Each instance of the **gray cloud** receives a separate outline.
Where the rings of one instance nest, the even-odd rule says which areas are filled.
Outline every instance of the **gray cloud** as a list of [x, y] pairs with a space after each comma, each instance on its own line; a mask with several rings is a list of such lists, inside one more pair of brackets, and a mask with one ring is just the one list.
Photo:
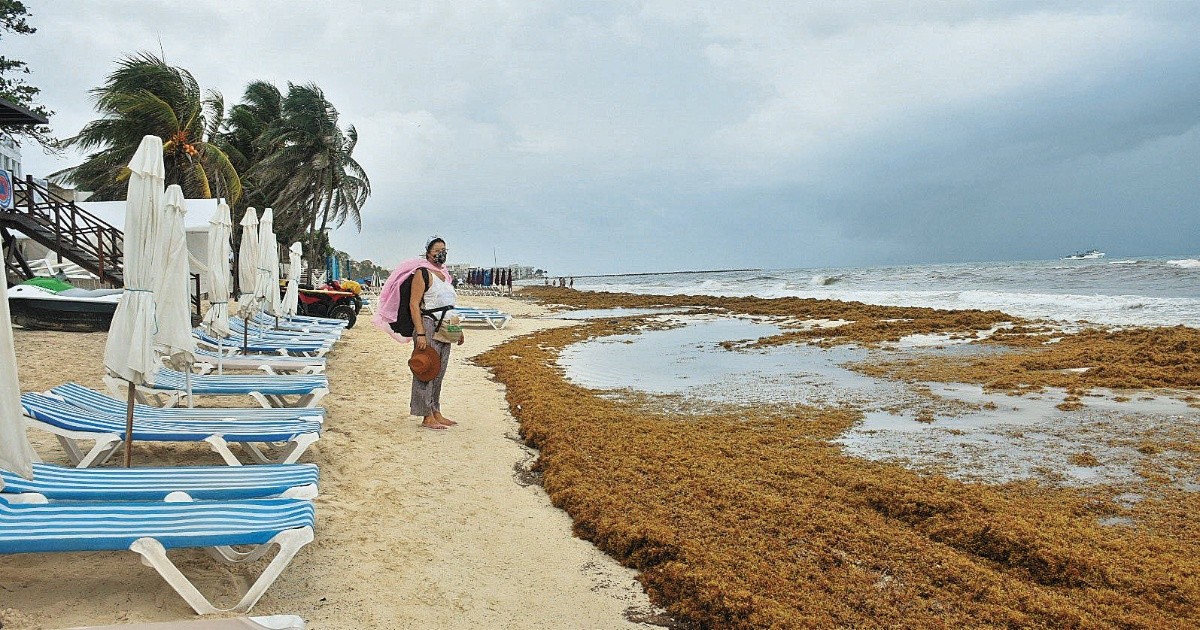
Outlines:
[[[60, 135], [70, 135], [92, 117], [86, 90], [100, 83], [122, 53], [163, 48], [169, 61], [190, 69], [204, 87], [219, 89], [232, 104], [250, 79], [318, 83], [362, 137], [357, 154], [375, 185], [361, 234], [342, 228], [333, 242], [356, 255], [389, 265], [412, 254], [435, 232], [448, 238], [454, 259], [484, 264], [523, 262], [564, 274], [730, 266], [782, 267], [1049, 257], [1093, 245], [1119, 255], [1194, 253], [1196, 177], [1200, 45], [1194, 40], [1200, 9], [1189, 3], [839, 3], [814, 7], [794, 2], [441, 3], [225, 3], [75, 2], [58, 0], [30, 6], [40, 32], [32, 38], [5, 38], [12, 55], [30, 62]], [[27, 168], [45, 172], [62, 166], [26, 149]]]

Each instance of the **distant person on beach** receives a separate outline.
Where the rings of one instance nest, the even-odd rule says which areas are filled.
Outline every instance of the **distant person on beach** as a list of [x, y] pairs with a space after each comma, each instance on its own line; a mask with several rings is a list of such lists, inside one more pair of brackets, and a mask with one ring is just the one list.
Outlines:
[[573, 288], [574, 282], [574, 277], [570, 277], [569, 282], [569, 287], [572, 288]]

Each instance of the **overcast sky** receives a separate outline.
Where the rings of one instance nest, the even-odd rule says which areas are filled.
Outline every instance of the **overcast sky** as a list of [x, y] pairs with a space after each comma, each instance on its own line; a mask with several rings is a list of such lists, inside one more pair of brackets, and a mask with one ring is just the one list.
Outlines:
[[[1200, 71], [1200, 2], [836, 2], [675, 0], [610, 2], [501, 1], [185, 2], [26, 0], [37, 35], [3, 37], [4, 54], [29, 62], [58, 137], [72, 136], [94, 116], [87, 90], [101, 84], [121, 55], [162, 49], [169, 63], [191, 70], [203, 89], [218, 89], [232, 106], [251, 80], [318, 84], [360, 136], [356, 157], [370, 175], [374, 193], [364, 209], [361, 234], [347, 224], [332, 237], [336, 247], [387, 266], [418, 253], [431, 233], [447, 239], [452, 262], [529, 264], [562, 274], [745, 267], [778, 268], [1054, 258], [1094, 246], [1114, 256], [1193, 255], [1200, 251]], [[37, 176], [79, 162], [55, 160], [26, 145], [24, 168]]]

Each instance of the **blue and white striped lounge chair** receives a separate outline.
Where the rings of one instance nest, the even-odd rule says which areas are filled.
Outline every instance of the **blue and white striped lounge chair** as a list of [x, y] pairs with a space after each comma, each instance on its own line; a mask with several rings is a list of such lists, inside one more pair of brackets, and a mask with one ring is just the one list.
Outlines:
[[[282, 343], [274, 341], [249, 339], [245, 347], [248, 352], [253, 353], [286, 355], [316, 357], [321, 357], [328, 353], [333, 343], [320, 341], [290, 342]], [[198, 345], [217, 351], [227, 352], [236, 351], [240, 352], [243, 348], [243, 340], [240, 335], [236, 337], [232, 336], [219, 340], [196, 328], [193, 333]]]
[[464, 323], [486, 323], [494, 329], [503, 329], [511, 318], [511, 315], [495, 309], [483, 309], [467, 307], [457, 307], [453, 310], [455, 314], [459, 315]]
[[[255, 461], [262, 463], [293, 463], [320, 436], [321, 426], [319, 422], [300, 420], [182, 420], [138, 419], [136, 413], [132, 438], [137, 441], [180, 442], [205, 442], [231, 466], [242, 464], [229, 448], [229, 442], [242, 443]], [[29, 425], [55, 434], [74, 466], [84, 468], [103, 464], [123, 444], [126, 425], [124, 412], [114, 414], [80, 407], [48, 394], [24, 393], [20, 399]], [[287, 443], [276, 458], [268, 457], [256, 443]], [[94, 446], [85, 454], [78, 444], [78, 440], [95, 440]]]
[[14, 503], [44, 503], [50, 501], [157, 501], [182, 498], [210, 500], [227, 500], [275, 497], [314, 499], [317, 495], [318, 467], [312, 464], [270, 464], [258, 466], [233, 466], [153, 467], [101, 469], [89, 468], [81, 469], [34, 462], [32, 481], [0, 468], [0, 495]]
[[[346, 329], [349, 321], [338, 318], [333, 318], [298, 315], [282, 316], [278, 319], [281, 323], [285, 322], [289, 324], [310, 327], [314, 326], [324, 328]], [[261, 323], [269, 323], [273, 325], [275, 321], [275, 317], [259, 311], [252, 319]]]
[[270, 329], [276, 329], [295, 332], [308, 333], [320, 333], [340, 337], [344, 331], [344, 320], [335, 320], [343, 325], [333, 325], [308, 322], [301, 322], [293, 321], [285, 317], [280, 317], [277, 324], [274, 317], [260, 312], [250, 319], [256, 325]]
[[[285, 498], [234, 501], [162, 502], [60, 502], [44, 504], [11, 503], [0, 497], [0, 554], [131, 550], [141, 556], [143, 563], [154, 568], [198, 614], [250, 610], [289, 564], [299, 550], [313, 539], [314, 507], [311, 501]], [[265, 556], [273, 545], [280, 549], [236, 605], [228, 609], [216, 608], [166, 556], [166, 549], [189, 548], [206, 548], [220, 561], [239, 564], [257, 561]], [[232, 548], [239, 545], [253, 545], [255, 549], [243, 553]]]
[[[190, 391], [193, 396], [202, 395], [226, 396], [231, 395], [249, 395], [264, 407], [313, 407], [329, 392], [327, 377], [322, 374], [311, 375], [291, 374], [286, 375], [214, 374], [192, 374], [189, 379], [181, 372], [160, 366], [153, 385], [137, 385], [137, 391], [143, 399], [148, 396], [158, 398], [161, 407], [171, 407], [177, 404], [181, 398], [186, 397], [190, 380]], [[107, 375], [104, 379], [112, 392], [120, 392], [125, 390], [127, 382]]]
[[[284, 343], [291, 342], [299, 342], [303, 343], [318, 342], [334, 345], [340, 338], [342, 332], [305, 332], [276, 329], [252, 324], [249, 329], [248, 338], [256, 340], [266, 340]], [[241, 320], [231, 320], [230, 325], [233, 338], [241, 337], [246, 329]]]
[[197, 347], [193, 353], [196, 359], [195, 365], [203, 375], [217, 370], [218, 361], [223, 369], [240, 370], [261, 370], [268, 374], [285, 374], [289, 373], [312, 374], [319, 374], [324, 371], [326, 364], [325, 358], [254, 354], [224, 354]]
[[325, 326], [344, 328], [348, 325], [348, 321], [337, 318], [331, 318], [299, 315], [297, 314], [286, 318], [289, 322], [307, 324], [315, 324]]
[[[202, 420], [215, 421], [270, 420], [280, 421], [295, 420], [304, 420], [323, 423], [326, 411], [320, 407], [282, 408], [196, 408], [158, 407], [137, 403], [134, 410], [135, 420], [154, 419], [173, 421], [185, 421]], [[75, 383], [67, 383], [51, 389], [50, 394], [75, 405], [123, 417], [127, 409], [127, 401], [109, 396]]]

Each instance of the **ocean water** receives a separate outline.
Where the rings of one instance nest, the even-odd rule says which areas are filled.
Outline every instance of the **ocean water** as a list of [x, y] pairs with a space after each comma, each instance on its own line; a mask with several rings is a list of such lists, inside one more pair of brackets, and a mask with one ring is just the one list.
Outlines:
[[798, 297], [855, 301], [878, 305], [930, 307], [948, 309], [997, 309], [1019, 317], [1065, 321], [1086, 321], [1105, 325], [1200, 326], [1200, 257], [1186, 257], [1000, 262], [849, 268], [767, 270], [731, 272], [707, 272], [575, 278], [574, 288], [579, 290], [676, 295], [754, 296], [763, 298]]
[[[721, 342], [753, 339], [779, 332], [775, 325], [763, 319], [663, 312], [659, 316], [682, 326], [661, 330], [630, 329], [629, 333], [587, 340], [566, 347], [558, 359], [567, 379], [582, 386], [611, 391], [627, 390], [753, 407], [792, 404], [859, 409], [864, 419], [835, 440], [849, 455], [940, 470], [954, 477], [993, 483], [1032, 478], [1063, 485], [1137, 484], [1150, 456], [1136, 449], [1137, 441], [1161, 434], [1200, 435], [1200, 410], [1170, 396], [1143, 393], [1132, 399], [1101, 390], [1087, 394], [1084, 408], [1066, 411], [1056, 408], [1066, 394], [1056, 390], [1018, 396], [986, 391], [975, 385], [928, 383], [917, 385], [868, 377], [849, 369], [848, 363], [874, 358], [865, 348], [790, 346], [750, 349], [724, 347]], [[823, 298], [900, 306], [995, 309], [1028, 318], [1113, 325], [1200, 325], [1200, 258], [1068, 260], [856, 268], [687, 273], [575, 278], [575, 289], [646, 294]], [[1176, 486], [1191, 492], [1200, 491], [1200, 472], [1186, 467], [1187, 458], [1166, 453], [1153, 461], [1167, 468]], [[930, 339], [915, 339], [887, 352], [930, 353], [1003, 351]], [[571, 317], [586, 318], [646, 314], [643, 308], [571, 312]], [[1100, 464], [1079, 466], [1073, 456], [1091, 453]]]
[[[960, 383], [915, 383], [877, 378], [854, 371], [849, 364], [897, 358], [897, 353], [912, 358], [1005, 352], [1004, 348], [956, 343], [897, 344], [894, 349], [869, 349], [853, 346], [786, 345], [761, 348], [722, 345], [723, 341], [746, 341], [779, 333], [780, 327], [763, 318], [675, 312], [655, 316], [676, 326], [660, 329], [630, 325], [628, 332], [580, 341], [564, 348], [557, 361], [569, 382], [620, 397], [627, 391], [663, 397], [665, 413], [687, 415], [689, 408], [705, 409], [710, 404], [742, 406], [750, 416], [758, 409], [791, 404], [859, 410], [864, 419], [833, 440], [848, 455], [940, 471], [960, 479], [995, 483], [1038, 478], [1054, 485], [1079, 486], [1141, 484], [1141, 469], [1149, 464], [1167, 472], [1175, 486], [1190, 492], [1200, 491], [1200, 474], [1182, 452], [1143, 453], [1138, 446], [1144, 441], [1191, 443], [1200, 438], [1200, 409], [1169, 393], [1088, 391], [1081, 409], [1063, 410], [1056, 407], [1068, 393], [1054, 389], [1017, 396]], [[634, 308], [571, 312], [575, 316], [607, 319], [633, 315]], [[1092, 455], [1099, 463], [1082, 465], [1072, 458], [1084, 452]]]

